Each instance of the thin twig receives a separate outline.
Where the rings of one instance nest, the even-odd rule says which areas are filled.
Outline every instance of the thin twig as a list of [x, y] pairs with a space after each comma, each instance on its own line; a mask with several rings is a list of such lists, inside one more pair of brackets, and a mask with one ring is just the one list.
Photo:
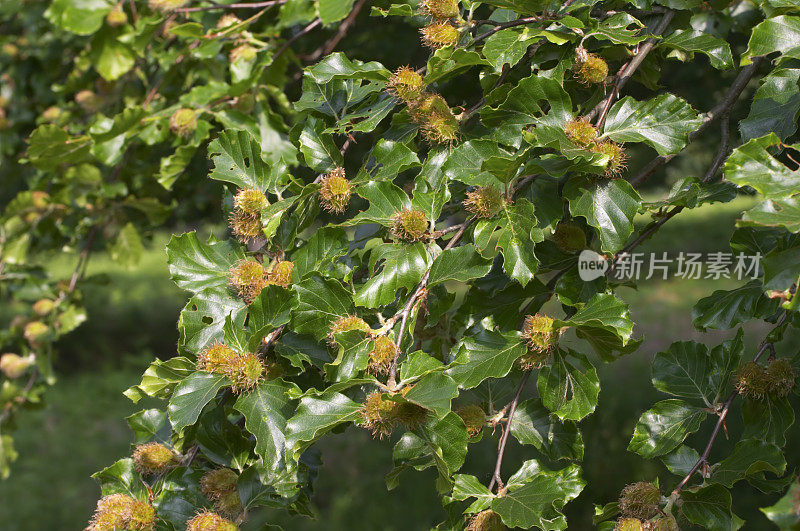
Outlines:
[[173, 11], [184, 13], [217, 10], [244, 9], [257, 9], [285, 4], [289, 0], [270, 0], [261, 2], [249, 3], [221, 4], [217, 4], [209, 6], [197, 7], [188, 7], [178, 8]]
[[513, 27], [523, 25], [539, 22], [557, 20], [559, 16], [550, 17], [536, 16], [530, 16], [508, 22], [495, 24], [495, 27], [478, 36], [473, 39], [473, 43], [477, 43], [504, 29]]
[[501, 469], [506, 445], [511, 428], [512, 421], [520, 399], [522, 391], [530, 376], [531, 371], [529, 370], [524, 373], [509, 409], [507, 420], [505, 425], [499, 442], [498, 453], [492, 479], [488, 487], [490, 491], [497, 485], [498, 491], [503, 488], [503, 484], [501, 476]]
[[[703, 453], [690, 470], [674, 490], [672, 494], [679, 494], [693, 476], [703, 465], [707, 463], [711, 450], [720, 430], [723, 426], [731, 405], [734, 400], [738, 395], [738, 391], [734, 390], [728, 397], [719, 413], [719, 417], [706, 446]], [[765, 351], [773, 349], [772, 343], [767, 341], [769, 333], [762, 341], [756, 354], [753, 359], [753, 362], [757, 362]], [[781, 327], [788, 314], [784, 311], [776, 323], [775, 328]]]
[[336, 33], [320, 47], [307, 57], [307, 61], [314, 62], [321, 57], [331, 53], [345, 36], [354, 23], [359, 13], [363, 8], [368, 0], [359, 0], [352, 9], [348, 16], [339, 26]]
[[272, 63], [283, 53], [289, 48], [289, 46], [297, 40], [317, 27], [321, 25], [322, 21], [318, 18], [309, 24], [299, 32], [290, 38], [277, 50], [272, 59]]
[[[674, 11], [668, 10], [664, 14], [653, 32], [654, 36], [643, 43], [638, 49], [634, 57], [629, 60], [616, 77], [614, 85], [605, 102], [601, 102], [602, 108], [596, 123], [597, 128], [601, 128], [613, 101], [618, 97], [622, 89], [638, 68], [655, 45], [658, 39], [656, 37], [661, 35], [664, 32], [674, 16]], [[594, 116], [597, 106], [588, 115], [590, 120]]]
[[71, 294], [75, 289], [78, 281], [81, 276], [82, 265], [87, 261], [98, 228], [95, 224], [90, 230], [89, 234], [79, 257], [78, 263], [73, 273], [68, 287], [67, 294]]
[[[698, 137], [715, 121], [728, 114], [739, 98], [744, 89], [759, 67], [764, 61], [766, 57], [760, 56], [752, 59], [752, 63], [742, 69], [720, 102], [704, 115], [702, 124], [695, 130], [689, 133], [687, 144], [692, 142]], [[632, 185], [637, 186], [641, 184], [661, 166], [672, 160], [678, 154], [672, 154], [656, 157], [643, 167], [637, 175], [629, 180]]]

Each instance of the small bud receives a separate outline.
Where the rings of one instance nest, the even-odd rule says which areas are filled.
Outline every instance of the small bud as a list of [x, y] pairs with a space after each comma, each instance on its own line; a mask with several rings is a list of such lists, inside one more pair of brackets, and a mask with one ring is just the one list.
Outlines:
[[224, 29], [241, 23], [241, 20], [235, 15], [231, 13], [225, 13], [218, 19], [217, 26], [216, 24], [217, 29]]
[[422, 95], [425, 85], [422, 76], [410, 67], [404, 66], [395, 71], [388, 81], [386, 87], [389, 92], [407, 104], [411, 103]]
[[187, 2], [184, 0], [149, 0], [148, 4], [151, 10], [160, 12], [165, 13], [171, 11], [183, 6]]
[[250, 61], [255, 59], [258, 50], [254, 47], [248, 44], [243, 44], [236, 47], [231, 50], [229, 55], [229, 59], [231, 63], [236, 63], [240, 61]]
[[363, 421], [364, 427], [371, 431], [373, 436], [382, 439], [389, 436], [392, 432], [396, 423], [395, 413], [398, 403], [383, 398], [387, 393], [373, 392], [367, 396], [363, 406], [360, 411]]
[[197, 127], [197, 117], [198, 113], [196, 110], [189, 108], [180, 108], [172, 114], [169, 125], [172, 132], [181, 137], [187, 138], [193, 134]]
[[367, 335], [371, 335], [371, 327], [362, 319], [356, 316], [347, 315], [349, 316], [342, 317], [331, 323], [328, 335], [329, 342], [331, 345], [335, 344], [335, 335], [342, 332], [357, 330], [363, 332]]
[[474, 515], [470, 520], [464, 531], [503, 531], [508, 529], [503, 523], [499, 514], [490, 509], [486, 509]]
[[459, 4], [458, 0], [422, 0], [419, 5], [419, 6], [423, 13], [431, 16], [436, 19], [448, 19], [458, 17], [460, 16]]
[[279, 261], [273, 265], [271, 269], [267, 274], [267, 283], [277, 285], [283, 287], [288, 287], [292, 284], [294, 263], [292, 261]]
[[561, 330], [555, 326], [552, 318], [539, 314], [526, 316], [523, 326], [522, 335], [526, 342], [527, 346], [527, 353], [517, 359], [517, 365], [524, 370], [538, 369], [546, 365], [549, 361], [552, 351], [556, 347]]
[[643, 531], [643, 525], [641, 521], [635, 518], [621, 518], [615, 523], [614, 531]]
[[607, 159], [605, 162], [607, 177], [612, 177], [624, 171], [626, 167], [627, 157], [623, 147], [619, 144], [609, 141], [604, 141], [592, 146], [590, 151], [603, 155]]
[[80, 90], [74, 97], [75, 102], [87, 113], [92, 113], [98, 110], [101, 104], [101, 98], [91, 90]]
[[3, 54], [7, 55], [8, 57], [13, 58], [17, 56], [19, 52], [19, 48], [15, 44], [11, 43], [4, 43], [2, 46], [2, 50]]
[[267, 274], [263, 267], [258, 261], [252, 260], [242, 260], [229, 270], [228, 277], [231, 284], [246, 303], [249, 304], [256, 298], [266, 284], [267, 278]]
[[33, 365], [35, 361], [35, 357], [33, 356], [22, 357], [14, 353], [4, 353], [0, 358], [0, 372], [3, 372], [8, 379], [15, 379], [23, 375], [31, 365]]
[[594, 54], [587, 53], [577, 53], [578, 59], [575, 68], [575, 76], [580, 83], [587, 85], [597, 84], [605, 81], [608, 76], [609, 68], [607, 63], [600, 57]]
[[624, 516], [641, 519], [648, 519], [658, 514], [658, 510], [661, 499], [661, 494], [658, 488], [653, 484], [649, 482], [637, 482], [626, 486], [622, 491], [619, 501], [620, 510]]
[[413, 118], [420, 126], [423, 135], [428, 142], [440, 144], [450, 144], [458, 139], [459, 129], [459, 124], [457, 119], [444, 98], [437, 94], [427, 94], [412, 103], [411, 109]]
[[375, 375], [384, 374], [388, 374], [391, 366], [398, 352], [396, 345], [388, 336], [379, 336], [374, 341], [372, 350], [369, 354], [369, 362], [368, 371]]
[[587, 146], [596, 140], [598, 133], [597, 129], [587, 120], [583, 118], [570, 121], [565, 124], [564, 129], [566, 135], [572, 142], [580, 146]]
[[735, 387], [741, 395], [747, 398], [755, 400], [760, 400], [767, 396], [769, 389], [769, 381], [765, 370], [761, 366], [751, 360], [738, 368], [736, 375]]
[[55, 106], [51, 106], [42, 113], [42, 119], [49, 122], [53, 122], [57, 120], [61, 117], [62, 113], [61, 109]]
[[51, 312], [55, 306], [55, 301], [48, 299], [40, 299], [33, 304], [33, 312], [40, 316], [45, 316]]
[[260, 215], [249, 214], [243, 211], [236, 209], [231, 214], [229, 218], [229, 224], [233, 233], [241, 243], [247, 243], [262, 235], [262, 227]]
[[786, 358], [779, 358], [771, 361], [766, 368], [766, 374], [768, 389], [768, 393], [772, 396], [781, 398], [786, 396], [791, 393], [795, 385], [795, 372], [790, 361]]
[[447, 21], [438, 21], [424, 27], [420, 31], [422, 38], [423, 44], [429, 48], [436, 49], [457, 44], [459, 37], [459, 30]]
[[478, 218], [483, 219], [490, 219], [496, 216], [503, 208], [505, 204], [505, 200], [499, 190], [493, 186], [483, 186], [467, 193], [467, 198], [463, 203], [466, 210]]
[[46, 338], [49, 334], [50, 330], [47, 325], [40, 321], [33, 321], [26, 324], [24, 330], [23, 335], [30, 344], [35, 344]]
[[474, 437], [480, 434], [486, 422], [486, 416], [484, 410], [479, 406], [474, 404], [470, 404], [455, 410], [455, 412], [464, 422], [470, 437]]
[[133, 458], [136, 469], [142, 475], [150, 475], [162, 473], [177, 463], [177, 458], [173, 451], [159, 443], [153, 442], [149, 443], [137, 445], [133, 453]]
[[106, 17], [106, 22], [109, 26], [114, 27], [118, 27], [123, 25], [127, 23], [127, 16], [123, 10], [120, 4], [116, 4], [111, 10]]
[[428, 225], [428, 221], [424, 213], [418, 210], [404, 210], [394, 215], [394, 224], [392, 228], [392, 234], [398, 239], [410, 242], [419, 241], [427, 234]]
[[269, 201], [264, 193], [255, 189], [244, 189], [238, 190], [234, 198], [234, 207], [248, 214], [255, 215], [260, 214], [261, 211], [269, 205]]
[[579, 225], [571, 221], [559, 221], [553, 234], [553, 241], [560, 250], [567, 253], [574, 253], [582, 250], [586, 248], [586, 235]]
[[344, 212], [348, 205], [350, 200], [352, 186], [346, 178], [344, 168], [336, 167], [320, 181], [320, 202], [323, 209], [331, 213], [340, 213]]
[[232, 522], [215, 513], [207, 511], [204, 511], [194, 516], [193, 518], [186, 522], [186, 531], [238, 531], [238, 526]]
[[112, 531], [119, 530], [152, 531], [155, 527], [155, 509], [150, 505], [123, 494], [112, 494], [102, 498], [98, 501], [94, 515], [87, 529], [94, 531]]

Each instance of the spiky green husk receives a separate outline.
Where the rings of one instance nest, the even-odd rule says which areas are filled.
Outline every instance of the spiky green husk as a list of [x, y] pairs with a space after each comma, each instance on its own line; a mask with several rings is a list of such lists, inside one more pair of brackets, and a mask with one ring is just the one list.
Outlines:
[[231, 214], [229, 218], [229, 224], [233, 233], [241, 243], [247, 243], [262, 235], [262, 229], [261, 220], [259, 215], [249, 214], [236, 208]]
[[503, 523], [499, 514], [490, 509], [487, 509], [474, 515], [470, 520], [464, 531], [504, 531], [508, 529]]
[[760, 400], [766, 397], [769, 390], [769, 383], [766, 372], [761, 366], [756, 363], [751, 361], [739, 367], [736, 374], [735, 387], [741, 395], [747, 398], [755, 400]]
[[428, 410], [416, 404], [409, 402], [401, 402], [396, 405], [394, 413], [394, 420], [408, 430], [415, 430], [424, 423], [428, 415]]
[[197, 127], [197, 121], [198, 111], [190, 108], [179, 108], [171, 115], [169, 125], [172, 132], [180, 137], [187, 138], [193, 134]]
[[351, 331], [363, 331], [368, 337], [371, 333], [371, 326], [358, 316], [346, 315], [348, 316], [341, 317], [331, 323], [329, 330], [328, 337], [329, 342], [331, 345], [335, 344], [335, 335], [342, 332]]
[[543, 315], [537, 314], [526, 316], [523, 326], [522, 337], [525, 341], [527, 346], [527, 353], [518, 358], [516, 363], [521, 368], [525, 370], [537, 369], [546, 365], [549, 361], [552, 353], [558, 342], [558, 338], [560, 334], [560, 329], [555, 327], [553, 319]]
[[785, 397], [792, 391], [795, 385], [795, 371], [789, 359], [785, 358], [779, 358], [771, 361], [766, 368], [766, 373], [769, 395], [777, 397]]
[[431, 16], [436, 19], [448, 19], [460, 17], [459, 0], [422, 0], [419, 5], [420, 8], [423, 13]]
[[499, 190], [493, 186], [483, 186], [467, 193], [467, 198], [463, 203], [466, 210], [478, 218], [483, 219], [490, 219], [496, 216], [503, 208], [505, 204], [505, 200]]
[[237, 485], [238, 475], [233, 470], [225, 468], [220, 468], [208, 472], [203, 475], [200, 482], [201, 491], [209, 500], [213, 501], [216, 509], [222, 514], [232, 516], [239, 514], [242, 510], [241, 501], [239, 497]]
[[369, 354], [369, 364], [368, 369], [373, 375], [388, 374], [392, 363], [397, 353], [397, 348], [393, 340], [387, 336], [379, 336], [374, 341], [372, 350]]
[[388, 394], [377, 392], [373, 392], [367, 396], [365, 401], [360, 411], [363, 426], [369, 430], [373, 436], [382, 439], [389, 436], [392, 432], [396, 423], [395, 412], [397, 407], [397, 403], [383, 398]]
[[486, 415], [483, 409], [479, 405], [471, 404], [462, 407], [455, 410], [455, 413], [464, 421], [468, 433], [470, 437], [475, 437], [481, 432], [486, 422]]
[[413, 119], [418, 123], [425, 139], [431, 144], [451, 144], [458, 139], [459, 131], [459, 123], [446, 101], [440, 94], [424, 94], [410, 104]]
[[447, 21], [435, 21], [429, 25], [424, 27], [420, 31], [424, 45], [432, 49], [436, 49], [457, 44], [459, 37], [459, 30]]
[[427, 233], [428, 221], [424, 212], [417, 210], [405, 210], [395, 214], [392, 232], [395, 238], [405, 241], [412, 242], [422, 240]]
[[609, 68], [604, 59], [594, 54], [586, 54], [583, 60], [579, 60], [575, 69], [575, 75], [579, 82], [586, 85], [596, 84], [604, 82], [608, 76]]
[[220, 342], [215, 342], [198, 355], [197, 366], [198, 370], [220, 374], [225, 374], [227, 369], [238, 355], [236, 351]]
[[112, 531], [117, 530], [150, 531], [155, 528], [155, 509], [150, 505], [123, 494], [113, 494], [104, 497], [99, 500], [93, 517], [88, 528], [93, 531]]
[[226, 375], [232, 382], [232, 390], [237, 393], [243, 391], [251, 389], [264, 379], [265, 368], [264, 363], [256, 354], [245, 352], [238, 355], [228, 369]]
[[238, 526], [232, 522], [215, 513], [208, 511], [203, 511], [195, 516], [186, 523], [187, 526], [186, 531], [238, 531]]
[[344, 212], [348, 205], [351, 197], [352, 186], [346, 178], [345, 170], [340, 167], [336, 167], [320, 181], [320, 202], [324, 210], [333, 213], [340, 213]]
[[574, 253], [585, 249], [586, 245], [586, 235], [579, 225], [570, 221], [559, 221], [553, 235], [553, 240], [556, 245], [561, 251], [569, 253]]
[[255, 189], [242, 189], [237, 191], [236, 195], [234, 197], [234, 207], [247, 213], [253, 215], [260, 214], [261, 211], [269, 205], [269, 201], [264, 193]]
[[258, 295], [265, 286], [267, 282], [267, 274], [263, 266], [257, 260], [241, 260], [229, 270], [228, 277], [231, 284], [246, 303], [250, 304]]
[[607, 158], [606, 164], [606, 177], [612, 177], [624, 171], [626, 167], [626, 163], [628, 158], [623, 147], [619, 144], [609, 141], [605, 141], [592, 146], [591, 151], [602, 155]]
[[132, 456], [137, 471], [142, 475], [151, 475], [161, 473], [169, 469], [177, 463], [177, 458], [171, 449], [159, 443], [153, 442], [149, 443], [137, 445]]
[[293, 262], [284, 260], [285, 261], [279, 261], [275, 263], [267, 274], [267, 279], [268, 283], [284, 287], [288, 287], [292, 284], [294, 264]]
[[658, 509], [661, 498], [661, 494], [658, 488], [653, 483], [647, 482], [637, 482], [626, 486], [622, 491], [620, 496], [619, 503], [620, 510], [624, 516], [646, 520], [658, 514]]
[[680, 531], [676, 519], [671, 515], [667, 515], [658, 519], [650, 524], [650, 528], [654, 531]]
[[409, 104], [421, 97], [425, 88], [425, 84], [422, 76], [410, 67], [404, 66], [395, 71], [388, 81], [386, 87], [389, 92], [407, 104]]
[[596, 140], [598, 133], [597, 129], [587, 120], [583, 119], [568, 121], [564, 127], [565, 133], [570, 140], [576, 144], [582, 146], [587, 146]]

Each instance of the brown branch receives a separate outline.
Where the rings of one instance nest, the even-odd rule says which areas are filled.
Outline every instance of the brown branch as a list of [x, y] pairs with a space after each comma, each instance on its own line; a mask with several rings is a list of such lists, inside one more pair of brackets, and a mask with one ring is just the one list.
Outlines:
[[321, 25], [322, 21], [318, 18], [309, 24], [299, 32], [287, 40], [278, 50], [272, 58], [272, 62], [273, 62], [288, 49], [291, 44], [320, 25]]
[[314, 62], [321, 57], [331, 53], [345, 36], [354, 23], [359, 13], [366, 4], [367, 0], [359, 0], [355, 5], [348, 16], [339, 26], [336, 33], [332, 37], [316, 50], [307, 57], [307, 61]]
[[[692, 142], [698, 137], [715, 121], [727, 115], [738, 100], [745, 87], [756, 72], [757, 68], [764, 62], [765, 57], [761, 56], [753, 58], [752, 63], [742, 69], [721, 101], [713, 108], [704, 115], [702, 124], [695, 130], [689, 133], [687, 144]], [[641, 184], [661, 166], [672, 160], [678, 154], [672, 154], [656, 157], [643, 167], [637, 175], [629, 180], [632, 185], [636, 186]]]
[[497, 485], [499, 491], [503, 486], [501, 475], [501, 470], [504, 453], [508, 438], [511, 428], [511, 424], [521, 396], [522, 391], [530, 376], [531, 372], [530, 370], [524, 373], [509, 409], [507, 420], [500, 439], [498, 449], [498, 453], [492, 479], [488, 487], [490, 491]]
[[[625, 64], [617, 75], [615, 80], [614, 85], [605, 102], [597, 105], [603, 105], [596, 123], [597, 128], [602, 127], [603, 123], [612, 104], [619, 95], [622, 89], [638, 68], [655, 45], [658, 39], [655, 37], [660, 35], [664, 32], [674, 16], [674, 11], [668, 10], [664, 14], [653, 32], [654, 37], [649, 39], [640, 45], [634, 57]], [[587, 115], [590, 120], [596, 114], [597, 106]]]
[[131, 12], [133, 23], [133, 25], [135, 28], [138, 22], [138, 12], [135, 4], [135, 0], [129, 0], [129, 4]]
[[270, 0], [268, 1], [256, 2], [252, 3], [216, 4], [211, 6], [195, 7], [188, 7], [178, 8], [173, 11], [184, 13], [217, 10], [244, 9], [257, 9], [285, 4], [289, 0]]
[[87, 261], [98, 227], [96, 224], [90, 230], [89, 234], [82, 250], [76, 267], [73, 273], [66, 293], [71, 294], [74, 290], [80, 277], [82, 276], [81, 270], [86, 271], [82, 267]]
[[[707, 464], [710, 453], [714, 443], [720, 431], [723, 426], [731, 405], [739, 393], [734, 389], [728, 397], [719, 413], [719, 417], [706, 446], [703, 453], [690, 470], [673, 491], [674, 495], [679, 494], [697, 471], [705, 464]], [[773, 349], [772, 343], [767, 341], [769, 334], [762, 341], [756, 354], [753, 359], [753, 362], [757, 362], [765, 351]], [[774, 328], [781, 327], [788, 314], [784, 311], [778, 320]]]

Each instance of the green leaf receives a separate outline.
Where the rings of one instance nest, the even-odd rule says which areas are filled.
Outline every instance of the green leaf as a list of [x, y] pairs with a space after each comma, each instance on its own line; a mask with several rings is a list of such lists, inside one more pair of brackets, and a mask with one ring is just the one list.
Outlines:
[[795, 194], [800, 186], [800, 171], [793, 171], [772, 156], [766, 149], [780, 144], [780, 140], [774, 132], [763, 137], [752, 139], [735, 149], [727, 159], [723, 170], [727, 180], [741, 186], [747, 185], [753, 187], [767, 199], [779, 200]]
[[489, 273], [491, 262], [483, 258], [477, 253], [473, 244], [468, 244], [452, 249], [444, 250], [431, 264], [428, 286], [433, 286], [444, 281], [454, 281], [465, 282], [482, 277]]
[[782, 531], [796, 531], [800, 525], [800, 517], [796, 510], [796, 501], [800, 496], [800, 482], [794, 482], [785, 495], [772, 506], [761, 508], [760, 511]]
[[584, 178], [576, 178], [568, 181], [564, 189], [564, 196], [568, 199], [571, 215], [584, 217], [590, 225], [599, 231], [602, 252], [616, 252], [623, 248], [629, 236], [633, 233], [634, 227], [633, 221], [640, 207], [641, 199], [638, 193], [627, 181], [620, 179], [593, 182]]
[[[242, 189], [255, 189], [265, 192], [275, 189], [282, 175], [275, 175], [263, 158], [260, 144], [249, 132], [241, 130], [225, 130], [209, 144], [208, 151], [214, 167], [208, 177], [212, 179], [231, 183]], [[282, 165], [278, 165], [274, 168], [282, 169]]]
[[371, 202], [367, 210], [360, 213], [345, 224], [354, 225], [365, 223], [377, 223], [387, 226], [392, 226], [394, 214], [411, 207], [411, 201], [405, 192], [391, 182], [370, 182], [360, 186], [356, 190], [357, 194]]
[[38, 169], [45, 171], [50, 171], [61, 165], [72, 165], [89, 160], [91, 141], [89, 137], [72, 137], [64, 130], [54, 125], [47, 124], [40, 126], [34, 130], [30, 137], [27, 155], [32, 164]]
[[762, 80], [761, 84], [753, 98], [748, 116], [739, 123], [739, 128], [744, 142], [773, 132], [784, 141], [797, 130], [797, 116], [800, 111], [800, 89], [798, 85], [800, 78], [800, 70], [780, 68], [774, 70]]
[[730, 488], [739, 480], [747, 479], [753, 476], [763, 477], [764, 472], [770, 472], [776, 475], [782, 475], [785, 470], [786, 462], [780, 448], [774, 444], [754, 439], [746, 439], [738, 442], [730, 454], [718, 464], [708, 482], [721, 484]]
[[334, 279], [325, 279], [317, 275], [313, 275], [294, 286], [298, 299], [298, 303], [292, 314], [292, 329], [299, 334], [310, 333], [319, 340], [324, 339], [327, 335], [331, 323], [338, 318], [348, 315], [352, 309], [350, 294], [346, 291], [339, 281]]
[[520, 341], [518, 332], [501, 333], [485, 330], [471, 336], [464, 337], [454, 349], [456, 360], [464, 355], [466, 362], [452, 367], [446, 372], [464, 389], [469, 389], [477, 386], [487, 378], [501, 378], [506, 376], [512, 368], [514, 361], [526, 352], [526, 346]]
[[249, 307], [249, 319], [248, 323], [253, 335], [263, 337], [263, 334], [289, 322], [292, 310], [296, 302], [292, 292], [288, 290], [274, 285], [270, 285], [263, 289], [261, 293], [253, 301]]
[[476, 500], [468, 509], [469, 512], [477, 512], [488, 508], [495, 495], [474, 476], [465, 474], [456, 474], [453, 476], [454, 484], [451, 499], [457, 501], [463, 501], [472, 498], [476, 498]]
[[506, 494], [493, 500], [491, 505], [493, 510], [499, 514], [507, 526], [527, 529], [535, 526], [543, 530], [556, 530], [567, 529], [566, 517], [560, 511], [566, 503], [578, 496], [586, 484], [580, 476], [580, 468], [573, 464], [556, 472], [542, 470], [521, 486], [509, 486]]
[[703, 528], [724, 531], [732, 531], [734, 528], [732, 524], [731, 501], [731, 496], [729, 491], [721, 485], [711, 485], [699, 489], [683, 491], [680, 496], [683, 502], [681, 508], [684, 516], [691, 522]]
[[156, 409], [149, 409], [140, 411], [125, 418], [129, 426], [134, 433], [134, 443], [137, 444], [145, 443], [154, 440], [167, 441], [171, 432], [168, 423], [168, 417], [166, 412]]
[[116, 262], [121, 264], [129, 269], [138, 264], [141, 258], [144, 248], [139, 233], [134, 225], [129, 222], [120, 231], [114, 243], [110, 246], [109, 250], [111, 258]]
[[98, 481], [101, 486], [101, 495], [106, 496], [111, 494], [120, 493], [125, 494], [133, 497], [141, 501], [148, 501], [148, 493], [144, 483], [137, 472], [132, 458], [125, 458], [117, 461], [110, 466], [93, 474], [92, 478]]
[[709, 328], [722, 330], [732, 328], [739, 324], [771, 315], [778, 309], [779, 301], [768, 298], [760, 281], [754, 280], [740, 287], [730, 290], [717, 290], [710, 295], [699, 300], [692, 309], [692, 318], [694, 326], [699, 329], [704, 330]]
[[253, 449], [253, 444], [250, 438], [237, 426], [228, 419], [221, 408], [216, 408], [203, 415], [198, 424], [196, 432], [196, 438], [200, 451], [209, 461], [218, 465], [242, 471], [247, 464]]
[[[428, 253], [423, 243], [417, 242], [411, 245], [401, 244], [382, 244], [371, 250], [369, 269], [371, 276], [365, 283], [357, 288], [353, 299], [356, 305], [371, 308], [375, 308], [392, 303], [404, 288], [410, 292], [418, 285], [427, 268], [428, 260]], [[375, 275], [375, 267], [382, 263], [382, 269]]]
[[114, 81], [118, 79], [128, 72], [133, 66], [136, 60], [136, 56], [134, 52], [130, 47], [119, 40], [113, 31], [105, 29], [95, 34], [91, 42], [90, 58], [94, 67], [101, 76], [107, 81]]
[[699, 428], [707, 413], [703, 408], [691, 406], [681, 400], [671, 399], [656, 403], [653, 408], [643, 413], [636, 425], [633, 436], [628, 446], [628, 450], [637, 453], [643, 457], [650, 458], [666, 454], [681, 444], [686, 437]]
[[164, 399], [170, 397], [176, 384], [181, 381], [190, 374], [194, 372], [194, 363], [189, 359], [182, 357], [176, 357], [163, 361], [156, 359], [146, 370], [142, 377], [141, 383], [126, 390], [123, 394], [135, 403], [146, 396]]
[[402, 143], [384, 139], [379, 139], [367, 160], [363, 169], [353, 181], [355, 183], [366, 181], [391, 181], [399, 174], [408, 169], [421, 166], [417, 153], [413, 151], [406, 145]]
[[221, 375], [199, 371], [191, 374], [177, 385], [170, 399], [168, 409], [170, 421], [175, 432], [179, 433], [186, 427], [194, 424], [205, 406], [213, 399], [221, 388], [231, 383], [226, 377]]
[[661, 156], [680, 152], [688, 142], [688, 134], [700, 126], [703, 121], [687, 102], [671, 94], [662, 94], [646, 101], [638, 102], [630, 97], [623, 98], [613, 105], [608, 114], [603, 131], [602, 137], [607, 137], [617, 142], [644, 142], [651, 145]]
[[739, 225], [746, 226], [751, 225], [773, 227], [784, 227], [788, 230], [795, 233], [800, 231], [800, 198], [791, 197], [780, 201], [768, 200], [745, 212]]
[[429, 410], [432, 410], [436, 415], [440, 419], [446, 416], [450, 411], [451, 400], [459, 395], [458, 384], [449, 376], [440, 372], [433, 372], [422, 377], [404, 396], [405, 399]]
[[695, 30], [677, 30], [666, 37], [659, 42], [660, 47], [671, 48], [690, 53], [699, 52], [707, 55], [713, 67], [717, 69], [726, 69], [734, 66], [730, 45], [725, 41], [719, 38], [704, 32]]
[[172, 280], [181, 288], [197, 293], [210, 290], [223, 291], [227, 290], [230, 282], [228, 276], [228, 272], [235, 263], [246, 257], [240, 248], [229, 241], [218, 241], [212, 237], [206, 243], [202, 243], [198, 240], [196, 232], [190, 232], [177, 236], [172, 236], [167, 246], [167, 259]]
[[197, 353], [214, 340], [221, 340], [226, 319], [230, 318], [236, 327], [243, 327], [247, 313], [247, 307], [244, 302], [234, 298], [226, 291], [214, 290], [206, 290], [191, 298], [181, 312], [178, 324], [180, 335], [179, 345], [185, 350], [192, 353]]
[[[573, 351], [565, 352], [558, 349], [553, 355], [552, 362], [540, 370], [537, 385], [543, 405], [561, 419], [580, 420], [595, 410], [600, 387], [596, 371], [589, 361], [583, 355]], [[575, 360], [570, 362], [569, 357]]]
[[653, 361], [652, 377], [653, 385], [661, 391], [681, 398], [700, 399], [710, 408], [716, 394], [716, 389], [710, 378], [710, 359], [707, 346], [693, 341], [683, 341], [674, 343], [665, 351], [657, 353]]
[[488, 171], [484, 171], [484, 162], [493, 158], [508, 158], [513, 157], [511, 153], [499, 147], [497, 143], [487, 139], [473, 139], [465, 142], [453, 149], [449, 154], [446, 161], [442, 166], [442, 170], [449, 179], [461, 181], [470, 186], [494, 186], [499, 187], [502, 183]]
[[482, 52], [492, 65], [496, 71], [502, 70], [503, 66], [507, 63], [511, 68], [520, 61], [526, 52], [527, 49], [534, 39], [538, 38], [539, 31], [532, 31], [529, 27], [521, 28], [512, 28], [499, 31], [488, 38], [485, 43]]
[[276, 379], [263, 382], [252, 390], [240, 395], [233, 407], [245, 417], [245, 428], [256, 437], [256, 452], [261, 458], [265, 466], [274, 471], [282, 470], [285, 466], [285, 433], [288, 420], [294, 412], [288, 393], [292, 386], [281, 379]]
[[571, 422], [562, 422], [544, 406], [537, 397], [523, 402], [519, 404], [511, 423], [511, 434], [522, 444], [532, 445], [551, 460], [566, 459], [579, 461], [583, 459], [584, 449], [582, 436], [576, 425]]
[[[344, 54], [340, 52], [335, 52], [328, 55], [317, 63], [306, 68], [304, 76], [318, 84], [325, 84], [338, 79], [364, 79], [380, 81], [388, 79], [391, 73], [382, 65], [375, 61], [365, 63], [358, 60], [351, 60]], [[328, 0], [329, 4], [336, 3], [341, 10], [346, 6], [348, 2], [352, 4], [352, 0], [337, 1], [333, 0]]]
[[318, 0], [318, 9], [320, 18], [324, 24], [329, 24], [343, 19], [351, 12], [354, 0]]
[[348, 241], [346, 232], [342, 229], [337, 227], [326, 227], [319, 230], [302, 246], [291, 255], [291, 259], [294, 263], [293, 273], [295, 282], [301, 280], [315, 272], [326, 274], [333, 268], [337, 258], [345, 254], [348, 250]]
[[672, 473], [679, 476], [684, 476], [690, 472], [694, 466], [699, 461], [700, 457], [698, 452], [692, 448], [685, 445], [681, 445], [675, 451], [661, 457], [662, 461], [668, 470]]
[[286, 441], [287, 455], [292, 461], [297, 462], [304, 450], [329, 431], [341, 424], [358, 420], [360, 416], [361, 405], [351, 400], [344, 395], [334, 392], [329, 392], [317, 397], [306, 397], [302, 398], [295, 414], [287, 421], [285, 435]]
[[91, 35], [100, 29], [106, 16], [111, 10], [113, 3], [108, 0], [54, 0], [44, 15], [53, 24], [78, 35]]
[[749, 41], [747, 50], [742, 59], [742, 64], [749, 64], [752, 57], [769, 54], [776, 51], [783, 53], [800, 45], [800, 17], [794, 16], [777, 16], [763, 21], [754, 28]]
[[795, 422], [795, 413], [787, 398], [767, 397], [762, 400], [744, 400], [742, 407], [742, 415], [744, 424], [743, 439], [758, 439], [783, 447], [786, 443], [785, 433]]
[[[766, 255], [761, 262], [764, 272], [764, 288], [776, 290], [788, 290], [795, 282], [800, 272], [800, 245], [783, 250], [774, 250]], [[779, 302], [767, 300], [760, 309], [767, 309], [775, 305], [770, 303]]]

